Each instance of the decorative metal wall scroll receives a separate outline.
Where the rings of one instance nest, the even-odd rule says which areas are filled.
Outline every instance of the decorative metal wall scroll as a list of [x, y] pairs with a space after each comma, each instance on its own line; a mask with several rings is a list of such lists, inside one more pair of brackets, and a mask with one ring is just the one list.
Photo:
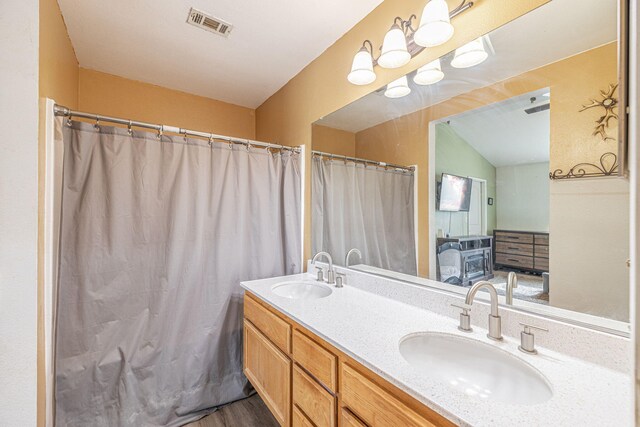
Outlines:
[[555, 180], [562, 179], [609, 176], [615, 176], [618, 171], [618, 166], [617, 155], [611, 152], [607, 152], [600, 157], [599, 164], [589, 163], [586, 162], [575, 165], [566, 173], [559, 169], [549, 173], [549, 178]]
[[[586, 162], [579, 163], [570, 168], [566, 174], [561, 168], [549, 173], [549, 178], [554, 180], [593, 177], [605, 177], [617, 175], [619, 166], [618, 157], [614, 152], [606, 152], [599, 158], [599, 164]], [[617, 140], [607, 134], [607, 129], [611, 127], [610, 124], [611, 120], [618, 121], [618, 115], [614, 110], [618, 105], [618, 99], [614, 97], [615, 92], [618, 88], [618, 84], [610, 84], [607, 90], [600, 90], [601, 100], [591, 99], [591, 104], [583, 105], [579, 112], [594, 108], [604, 108], [604, 115], [597, 120], [592, 136], [601, 138], [603, 142], [612, 141]]]
[[609, 122], [613, 119], [618, 120], [618, 116], [614, 111], [618, 104], [618, 100], [613, 96], [618, 86], [617, 84], [610, 84], [608, 90], [600, 90], [601, 100], [591, 99], [591, 104], [583, 105], [579, 112], [582, 112], [588, 109], [595, 108], [603, 108], [605, 111], [603, 116], [596, 120], [596, 126], [592, 135], [601, 137], [603, 141], [611, 140], [615, 140], [615, 138], [608, 136], [606, 130], [609, 126]]

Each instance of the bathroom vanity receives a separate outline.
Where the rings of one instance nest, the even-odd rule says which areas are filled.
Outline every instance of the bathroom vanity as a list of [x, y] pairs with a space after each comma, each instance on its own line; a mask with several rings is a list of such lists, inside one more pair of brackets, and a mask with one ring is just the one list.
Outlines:
[[403, 426], [453, 426], [454, 424], [408, 395], [301, 325], [248, 291], [244, 298], [244, 372], [281, 425], [330, 427], [338, 425], [338, 417], [342, 426], [390, 425]]
[[[470, 426], [557, 425], [628, 425], [631, 383], [625, 372], [628, 340], [542, 319], [523, 319], [521, 314], [502, 310], [505, 336], [501, 342], [487, 339], [486, 320], [489, 307], [485, 301], [474, 302], [472, 313], [472, 333], [458, 331], [457, 310], [448, 304], [461, 302], [459, 297], [434, 290], [346, 270], [346, 285], [341, 289], [319, 282], [308, 274], [244, 282], [244, 372], [280, 424], [284, 426]], [[584, 351], [586, 359], [538, 345], [537, 356], [518, 351], [520, 320], [549, 328], [551, 337], [539, 342]], [[594, 340], [586, 347], [581, 339], [592, 332]], [[598, 358], [611, 362], [601, 366]]]

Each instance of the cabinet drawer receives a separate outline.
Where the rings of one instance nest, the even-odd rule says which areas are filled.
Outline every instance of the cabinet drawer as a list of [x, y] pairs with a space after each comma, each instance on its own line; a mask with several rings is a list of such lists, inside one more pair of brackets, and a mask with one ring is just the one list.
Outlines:
[[291, 326], [285, 321], [268, 310], [251, 297], [245, 294], [244, 301], [244, 317], [249, 320], [268, 338], [279, 348], [286, 353], [289, 354], [291, 350], [290, 346]]
[[548, 271], [549, 267], [549, 259], [547, 258], [542, 258], [536, 257], [534, 260], [534, 267], [535, 269]]
[[530, 244], [533, 243], [533, 234], [522, 233], [508, 232], [496, 231], [495, 234], [496, 241], [501, 241], [517, 243], [526, 243]]
[[519, 255], [529, 256], [533, 256], [534, 246], [531, 244], [527, 244], [507, 242], [496, 242], [496, 253], [501, 253]]
[[538, 245], [549, 245], [549, 236], [547, 235], [535, 235], [534, 238], [535, 244]]
[[388, 393], [346, 364], [341, 363], [341, 390], [342, 402], [352, 410], [359, 418], [372, 427], [384, 426], [423, 427], [436, 425], [425, 419]]
[[341, 427], [368, 427], [363, 423], [354, 415], [346, 408], [343, 407], [341, 410]]
[[291, 372], [291, 361], [255, 327], [245, 319], [243, 328], [244, 352], [244, 373], [276, 419], [281, 425], [288, 426], [290, 417], [290, 394]]
[[292, 347], [293, 359], [327, 388], [335, 393], [337, 389], [337, 360], [336, 356], [320, 346], [309, 338], [297, 330], [293, 330]]
[[497, 253], [495, 262], [498, 264], [526, 268], [533, 268], [533, 257], [529, 257]]
[[297, 364], [294, 364], [293, 371], [293, 401], [315, 426], [320, 427], [336, 427], [336, 398], [304, 372]]
[[297, 405], [293, 405], [292, 427], [315, 427], [311, 421], [307, 417], [300, 409]]
[[537, 245], [535, 247], [535, 256], [538, 257], [548, 258], [549, 256], [549, 246], [545, 246]]

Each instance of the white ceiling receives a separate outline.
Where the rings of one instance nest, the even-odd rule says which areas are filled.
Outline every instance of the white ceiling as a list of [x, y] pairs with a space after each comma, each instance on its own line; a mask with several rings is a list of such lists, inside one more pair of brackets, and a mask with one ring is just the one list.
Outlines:
[[375, 91], [318, 121], [322, 125], [353, 132], [361, 131], [377, 124], [403, 116], [478, 88], [484, 87], [613, 41], [617, 38], [617, 0], [554, 0], [545, 5], [491, 32], [489, 36], [494, 51], [485, 62], [473, 68], [457, 69], [450, 66], [451, 53], [443, 57], [442, 66], [445, 76], [444, 80], [432, 86], [417, 86], [409, 78], [412, 94], [398, 99], [385, 98], [382, 90]]
[[[550, 103], [550, 99], [542, 94], [549, 93], [549, 89], [543, 89], [455, 116], [449, 117], [447, 121], [454, 131], [488, 161], [496, 167], [543, 162], [549, 162], [550, 126], [550, 114], [549, 110], [528, 114], [523, 110], [533, 107]], [[531, 101], [532, 96], [536, 101]]]
[[[383, 0], [316, 0], [296, 1], [274, 0], [217, 0], [58, 0], [80, 66], [253, 108], [261, 104], [377, 6]], [[234, 27], [228, 39], [187, 24], [186, 19], [191, 6], [232, 24]], [[344, 75], [348, 74], [349, 64], [345, 64]]]

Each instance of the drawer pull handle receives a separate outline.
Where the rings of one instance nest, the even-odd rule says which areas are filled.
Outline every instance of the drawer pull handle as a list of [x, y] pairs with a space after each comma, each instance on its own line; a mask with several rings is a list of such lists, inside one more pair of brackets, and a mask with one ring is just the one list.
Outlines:
[[507, 261], [509, 261], [519, 263], [520, 261], [516, 259], [508, 258], [507, 257]]
[[518, 248], [510, 247], [507, 248], [510, 250], [518, 250]]

